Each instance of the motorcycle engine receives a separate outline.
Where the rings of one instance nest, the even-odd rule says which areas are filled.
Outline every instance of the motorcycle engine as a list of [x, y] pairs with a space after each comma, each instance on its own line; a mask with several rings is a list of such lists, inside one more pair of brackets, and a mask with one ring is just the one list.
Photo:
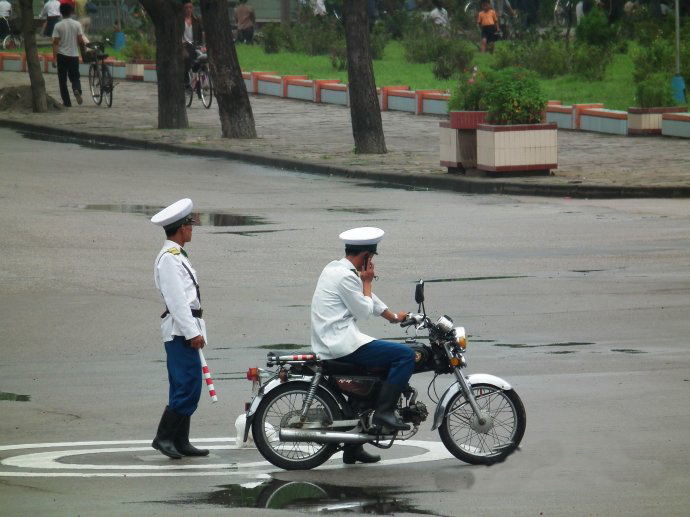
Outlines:
[[417, 426], [427, 419], [428, 415], [428, 411], [425, 404], [421, 402], [416, 402], [409, 406], [401, 408], [399, 411], [401, 417], [404, 422], [410, 422]]

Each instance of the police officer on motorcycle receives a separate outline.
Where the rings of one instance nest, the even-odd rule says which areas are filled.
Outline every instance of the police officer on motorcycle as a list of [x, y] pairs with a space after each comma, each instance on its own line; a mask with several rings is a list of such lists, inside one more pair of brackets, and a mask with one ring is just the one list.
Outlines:
[[[409, 430], [410, 426], [404, 423], [395, 411], [402, 390], [406, 387], [414, 369], [415, 353], [408, 347], [402, 344], [375, 339], [360, 332], [356, 323], [373, 315], [381, 316], [391, 323], [400, 323], [406, 318], [407, 312], [393, 312], [372, 292], [372, 285], [375, 275], [373, 256], [377, 254], [377, 245], [383, 239], [384, 231], [378, 228], [364, 227], [345, 231], [338, 236], [345, 245], [345, 257], [331, 262], [323, 269], [316, 286], [311, 305], [311, 342], [313, 351], [324, 360], [334, 359], [364, 366], [384, 367], [389, 369], [386, 381], [382, 384], [373, 418], [373, 424], [393, 430]], [[343, 461], [349, 465], [356, 462], [373, 463], [380, 460], [380, 456], [364, 452], [362, 445], [345, 445]]]

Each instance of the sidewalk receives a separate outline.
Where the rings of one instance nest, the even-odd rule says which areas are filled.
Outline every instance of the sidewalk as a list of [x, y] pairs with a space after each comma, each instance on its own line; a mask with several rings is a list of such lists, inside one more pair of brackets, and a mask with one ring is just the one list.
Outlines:
[[[157, 130], [157, 84], [126, 81], [116, 82], [112, 109], [94, 105], [89, 95], [86, 78], [82, 78], [85, 104], [62, 111], [40, 114], [24, 111], [0, 111], [0, 126], [44, 132], [48, 131], [61, 137], [71, 137], [192, 154], [221, 156], [308, 172], [344, 175], [418, 186], [467, 192], [589, 197], [690, 197], [690, 145], [687, 140], [664, 137], [623, 137], [573, 131], [559, 130], [559, 168], [550, 176], [487, 176], [478, 172], [467, 175], [449, 174], [439, 163], [438, 117], [413, 115], [399, 112], [382, 112], [388, 154], [382, 155], [354, 155], [349, 109], [333, 105], [318, 104], [264, 96], [250, 96], [259, 138], [255, 140], [230, 140], [221, 138], [216, 102], [207, 111], [196, 98], [188, 110], [189, 130]], [[29, 84], [28, 73], [0, 72], [0, 87]], [[59, 100], [57, 76], [45, 74], [48, 93]]]

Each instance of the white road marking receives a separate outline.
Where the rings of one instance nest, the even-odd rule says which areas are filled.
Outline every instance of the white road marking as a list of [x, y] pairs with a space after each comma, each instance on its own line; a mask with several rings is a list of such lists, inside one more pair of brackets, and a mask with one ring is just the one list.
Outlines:
[[[172, 464], [164, 458], [159, 458], [166, 464], [121, 464], [67, 463], [59, 461], [73, 456], [151, 451], [150, 440], [124, 440], [118, 441], [67, 442], [9, 445], [0, 447], [0, 452], [30, 449], [60, 449], [44, 452], [38, 452], [7, 457], [0, 464], [22, 470], [10, 470], [0, 471], [0, 477], [122, 477], [205, 476], [254, 475], [261, 477], [278, 469], [266, 461], [254, 461], [238, 463]], [[407, 457], [383, 460], [366, 468], [448, 459], [453, 457], [439, 442], [416, 441], [397, 442], [398, 446], [422, 448], [424, 452]], [[235, 445], [218, 445], [219, 441], [236, 443], [236, 438], [207, 438], [194, 440], [195, 443], [206, 443], [208, 448], [212, 450], [240, 449]], [[319, 469], [329, 469], [342, 468], [340, 462], [322, 465]], [[158, 456], [145, 456], [138, 459], [145, 461]], [[102, 447], [105, 445], [122, 445], [125, 447]], [[338, 459], [342, 454], [335, 454], [332, 459]], [[143, 444], [147, 446], [130, 446]], [[68, 470], [71, 472], [54, 472]]]

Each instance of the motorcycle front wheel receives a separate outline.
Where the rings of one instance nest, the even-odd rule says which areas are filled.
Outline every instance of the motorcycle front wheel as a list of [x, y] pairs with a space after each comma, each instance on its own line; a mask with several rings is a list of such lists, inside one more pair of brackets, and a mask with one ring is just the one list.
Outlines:
[[472, 386], [472, 391], [479, 407], [484, 421], [480, 422], [462, 392], [458, 392], [449, 402], [446, 414], [439, 429], [440, 436], [447, 449], [457, 458], [467, 463], [489, 465], [502, 461], [519, 446], [526, 428], [526, 413], [522, 401], [514, 390], [503, 390], [498, 387], [487, 384], [477, 384]]
[[[274, 465], [287, 470], [303, 470], [315, 468], [328, 460], [337, 450], [339, 444], [333, 443], [322, 444], [311, 442], [282, 442], [279, 436], [281, 428], [290, 426], [299, 421], [303, 403], [309, 392], [309, 383], [288, 383], [280, 386], [267, 393], [257, 409], [252, 426], [252, 434], [257, 448], [264, 458]], [[307, 415], [307, 423], [327, 425], [340, 418], [341, 412], [337, 404], [323, 388], [318, 388]]]

